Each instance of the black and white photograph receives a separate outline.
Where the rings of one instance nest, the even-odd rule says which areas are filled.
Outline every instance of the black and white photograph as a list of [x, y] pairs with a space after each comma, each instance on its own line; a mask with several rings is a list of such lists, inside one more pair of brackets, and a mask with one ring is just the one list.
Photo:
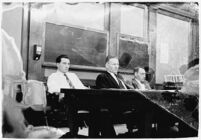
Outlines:
[[199, 134], [199, 19], [200, 2], [196, 1], [147, 1], [81, 1], [77, 0], [49, 1], [25, 1], [4, 0], [0, 1], [1, 21], [0, 51], [1, 55], [1, 111], [1, 138], [46, 139], [129, 139], [153, 139], [182, 138], [199, 139]]

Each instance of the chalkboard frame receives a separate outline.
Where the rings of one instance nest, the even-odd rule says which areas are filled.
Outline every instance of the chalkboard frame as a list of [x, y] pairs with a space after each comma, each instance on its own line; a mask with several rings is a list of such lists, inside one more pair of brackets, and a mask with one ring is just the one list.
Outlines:
[[[108, 31], [102, 30], [93, 29], [88, 27], [84, 27], [68, 24], [63, 24], [53, 23], [48, 21], [48, 23], [47, 20], [44, 24], [44, 29], [46, 29], [46, 23], [47, 23], [58, 25], [65, 26], [74, 28], [78, 28], [78, 29], [90, 31], [100, 33], [106, 34], [106, 54], [105, 59], [108, 54], [109, 39], [109, 35]], [[80, 65], [72, 64], [71, 62], [70, 69], [71, 70], [84, 71], [88, 71], [101, 72], [105, 71], [105, 66], [101, 67], [97, 66], [90, 66]], [[56, 63], [54, 62], [49, 62], [45, 61], [45, 38], [44, 40], [44, 53], [43, 51], [44, 56], [44, 60], [42, 64], [42, 67], [45, 68], [56, 68]]]
[[[147, 47], [148, 51], [148, 55], [150, 58], [150, 43], [143, 38], [142, 37], [138, 37], [130, 35], [123, 34], [119, 33], [117, 33], [117, 55], [120, 60], [120, 43], [121, 39], [124, 40], [126, 40], [134, 42], [139, 42], [143, 44], [147, 44], [148, 48]], [[129, 68], [130, 69], [125, 69], [120, 67], [119, 70], [119, 72], [127, 74], [133, 74], [133, 69]], [[148, 61], [148, 66], [149, 64], [149, 59]]]

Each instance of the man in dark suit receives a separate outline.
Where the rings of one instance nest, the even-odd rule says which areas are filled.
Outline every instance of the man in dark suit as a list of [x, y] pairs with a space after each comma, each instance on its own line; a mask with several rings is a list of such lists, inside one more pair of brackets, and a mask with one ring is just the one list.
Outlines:
[[105, 63], [106, 71], [106, 72], [99, 75], [98, 76], [96, 79], [96, 86], [98, 89], [105, 88], [113, 88], [122, 89], [126, 89], [130, 88], [124, 83], [123, 77], [119, 74], [118, 73], [119, 65], [119, 61], [117, 57], [109, 56], [106, 59], [106, 65]]
[[[109, 88], [122, 89], [126, 89], [130, 88], [124, 83], [123, 77], [119, 74], [118, 73], [119, 65], [119, 61], [117, 57], [112, 56], [108, 56], [106, 59], [106, 65], [105, 63], [106, 70], [107, 71], [97, 76], [96, 81], [96, 86], [98, 89]], [[104, 112], [105, 115], [104, 116], [102, 111], [101, 113], [100, 124], [104, 124], [100, 126], [101, 128], [101, 134], [102, 132], [104, 136], [102, 137], [113, 137], [113, 139], [116, 135], [114, 128], [113, 129], [112, 119], [115, 115], [113, 114], [117, 113], [113, 110], [108, 110]], [[122, 112], [118, 110], [117, 112]]]
[[146, 90], [150, 90], [151, 88], [149, 84], [145, 79], [146, 73], [144, 69], [140, 67], [135, 67], [133, 71], [134, 71], [134, 77], [131, 82], [130, 84], [132, 85], [134, 89]]

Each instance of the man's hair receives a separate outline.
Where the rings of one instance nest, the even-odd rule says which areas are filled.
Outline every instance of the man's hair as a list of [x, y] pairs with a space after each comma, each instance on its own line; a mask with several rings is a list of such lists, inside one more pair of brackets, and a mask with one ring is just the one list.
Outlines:
[[56, 63], [60, 63], [62, 58], [70, 59], [69, 58], [67, 55], [61, 55], [56, 58]]
[[106, 58], [105, 63], [107, 63], [110, 59], [115, 58], [119, 59], [115, 56], [108, 55]]
[[138, 70], [142, 67], [135, 67], [133, 70], [134, 74], [138, 72], [140, 71]]

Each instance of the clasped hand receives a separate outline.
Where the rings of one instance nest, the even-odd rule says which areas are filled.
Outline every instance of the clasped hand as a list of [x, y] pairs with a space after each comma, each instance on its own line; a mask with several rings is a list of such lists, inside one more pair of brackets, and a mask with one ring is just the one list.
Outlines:
[[60, 102], [62, 98], [63, 99], [65, 95], [63, 94], [65, 93], [55, 92], [55, 94], [59, 96], [59, 100]]

